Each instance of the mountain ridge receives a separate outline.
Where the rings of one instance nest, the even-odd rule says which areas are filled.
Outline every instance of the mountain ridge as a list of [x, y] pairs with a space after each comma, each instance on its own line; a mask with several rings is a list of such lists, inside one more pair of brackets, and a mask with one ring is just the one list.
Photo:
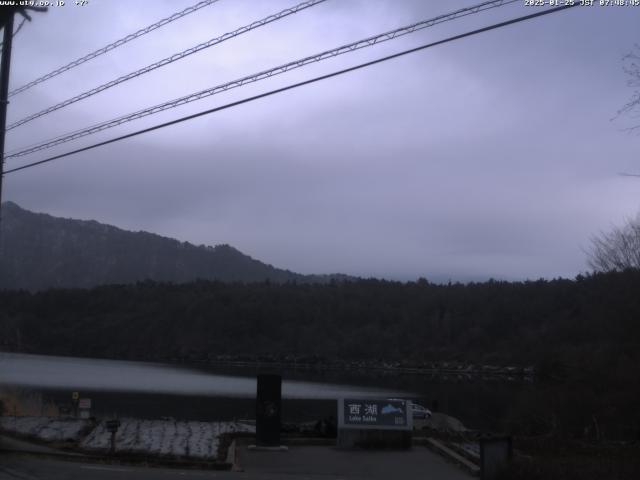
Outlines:
[[29, 211], [10, 201], [3, 202], [0, 238], [0, 288], [13, 289], [40, 290], [50, 288], [87, 288], [107, 284], [127, 284], [147, 280], [175, 283], [183, 283], [199, 279], [246, 283], [269, 281], [276, 282], [326, 283], [334, 280], [344, 281], [353, 278], [345, 275], [304, 275], [259, 261], [226, 244], [213, 246], [197, 245], [145, 231], [130, 231], [96, 221], [56, 217], [49, 214]]

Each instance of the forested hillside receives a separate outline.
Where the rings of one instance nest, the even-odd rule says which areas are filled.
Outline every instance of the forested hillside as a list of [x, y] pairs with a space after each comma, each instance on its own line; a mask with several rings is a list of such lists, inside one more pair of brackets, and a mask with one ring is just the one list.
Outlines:
[[148, 279], [180, 283], [198, 279], [243, 282], [272, 281], [324, 282], [331, 278], [347, 278], [343, 276], [302, 275], [257, 261], [228, 245], [199, 246], [146, 232], [131, 232], [97, 222], [66, 219], [30, 212], [11, 202], [2, 204], [2, 234], [0, 238], [0, 288], [36, 290], [57, 287], [89, 287], [106, 284], [125, 284]]

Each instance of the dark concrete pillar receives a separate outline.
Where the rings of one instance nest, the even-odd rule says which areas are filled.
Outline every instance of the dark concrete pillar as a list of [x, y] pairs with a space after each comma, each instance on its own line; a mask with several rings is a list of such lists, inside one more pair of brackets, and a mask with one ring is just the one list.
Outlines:
[[260, 374], [257, 378], [256, 420], [256, 440], [258, 446], [280, 446], [281, 419], [281, 386], [282, 380], [280, 375], [268, 374]]

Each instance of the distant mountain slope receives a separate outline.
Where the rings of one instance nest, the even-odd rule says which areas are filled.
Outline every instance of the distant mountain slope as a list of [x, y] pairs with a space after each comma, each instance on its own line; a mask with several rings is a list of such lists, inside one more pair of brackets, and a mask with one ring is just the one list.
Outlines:
[[256, 260], [227, 245], [212, 247], [198, 246], [145, 232], [132, 232], [96, 222], [59, 218], [23, 209], [13, 202], [5, 202], [2, 207], [2, 218], [0, 240], [0, 288], [39, 290], [54, 287], [90, 287], [103, 284], [132, 283], [148, 279], [179, 283], [200, 279], [228, 281], [252, 282], [269, 280], [278, 283], [290, 281], [307, 282], [326, 282], [332, 278], [347, 279], [345, 276], [303, 275], [274, 267]]

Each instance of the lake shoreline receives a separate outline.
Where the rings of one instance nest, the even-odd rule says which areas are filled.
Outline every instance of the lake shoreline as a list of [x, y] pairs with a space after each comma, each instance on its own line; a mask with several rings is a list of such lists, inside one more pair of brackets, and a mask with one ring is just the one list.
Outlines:
[[7, 353], [50, 356], [62, 356], [72, 358], [139, 362], [167, 366], [194, 367], [228, 367], [249, 368], [257, 370], [274, 369], [297, 371], [350, 371], [360, 373], [375, 372], [397, 374], [421, 375], [435, 377], [452, 377], [452, 379], [517, 381], [532, 382], [536, 381], [536, 370], [534, 366], [479, 364], [445, 361], [418, 362], [355, 360], [332, 360], [320, 357], [238, 356], [223, 355], [204, 358], [195, 356], [169, 357], [155, 356], [129, 357], [103, 356], [88, 357], [76, 356], [61, 352], [41, 352], [10, 348], [0, 351], [0, 355]]

